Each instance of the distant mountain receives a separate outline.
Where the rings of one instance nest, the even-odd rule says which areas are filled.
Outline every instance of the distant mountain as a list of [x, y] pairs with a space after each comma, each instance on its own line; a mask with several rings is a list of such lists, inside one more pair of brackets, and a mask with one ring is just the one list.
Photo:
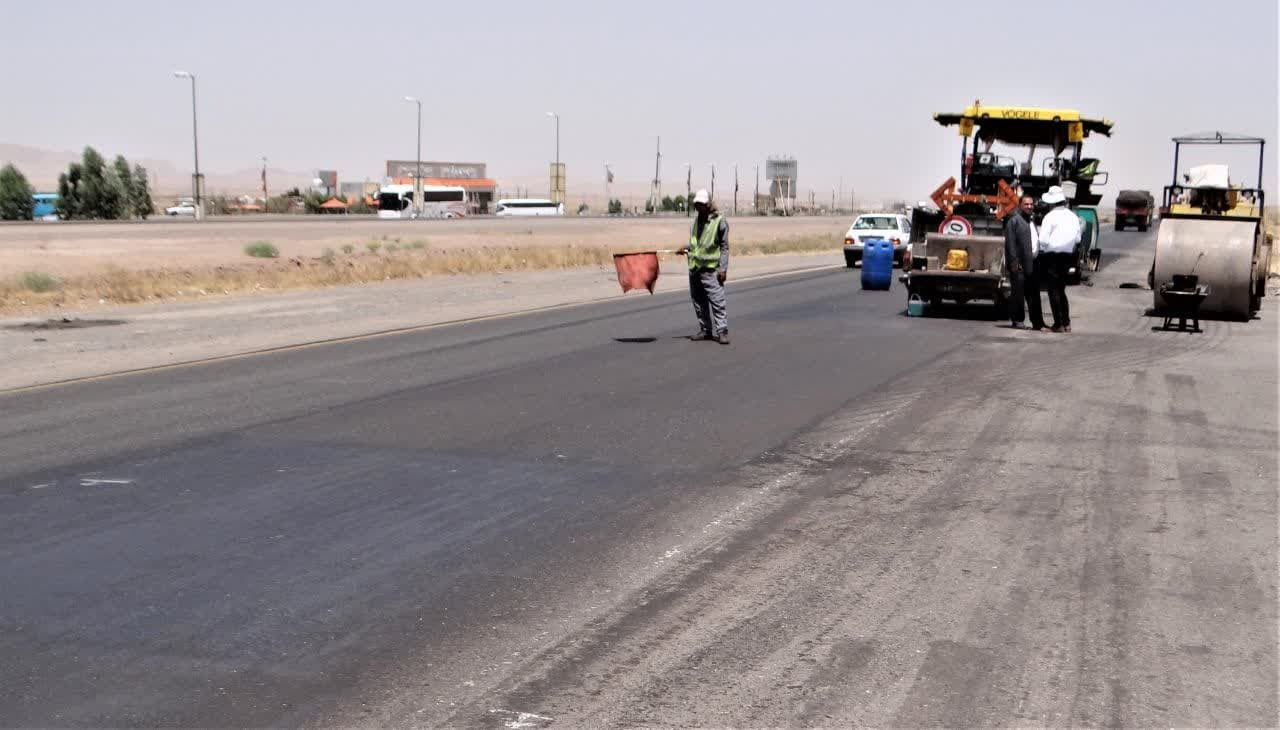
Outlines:
[[[82, 153], [63, 150], [54, 151], [20, 145], [0, 143], [0, 165], [14, 164], [38, 190], [55, 191], [58, 177], [71, 163], [80, 159]], [[154, 195], [159, 198], [190, 194], [190, 169], [165, 160], [128, 158], [132, 164], [141, 164], [151, 175]], [[261, 168], [226, 172], [205, 170], [205, 190], [212, 195], [229, 195], [252, 194], [261, 190]], [[305, 189], [311, 185], [312, 174], [268, 168], [268, 187], [272, 194], [293, 187]], [[118, 152], [106, 149], [98, 149], [109, 162]]]

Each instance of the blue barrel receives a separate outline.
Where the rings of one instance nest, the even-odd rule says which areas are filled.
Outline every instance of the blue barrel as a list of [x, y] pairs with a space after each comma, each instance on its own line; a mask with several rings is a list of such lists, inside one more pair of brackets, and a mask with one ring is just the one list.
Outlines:
[[875, 239], [864, 242], [861, 276], [861, 285], [863, 289], [878, 290], [889, 290], [891, 286], [894, 258], [894, 251], [892, 243], [886, 240]]

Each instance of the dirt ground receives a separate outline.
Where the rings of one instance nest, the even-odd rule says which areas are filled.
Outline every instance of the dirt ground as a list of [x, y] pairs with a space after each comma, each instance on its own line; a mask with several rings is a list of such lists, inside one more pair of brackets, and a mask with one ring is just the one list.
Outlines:
[[[359, 252], [369, 241], [402, 245], [422, 242], [436, 250], [552, 245], [604, 246], [617, 251], [678, 247], [687, 237], [688, 219], [681, 217], [650, 218], [474, 219], [447, 221], [389, 221], [335, 216], [213, 220], [197, 223], [187, 220], [155, 220], [143, 223], [44, 223], [0, 225], [0, 279], [35, 270], [61, 277], [92, 273], [109, 265], [130, 270], [155, 269], [196, 269], [252, 262], [243, 249], [248, 243], [267, 241], [278, 247], [282, 259], [319, 256], [327, 249], [339, 250], [350, 243]], [[731, 218], [731, 240], [740, 243], [761, 243], [807, 237], [830, 236], [834, 246], [850, 222], [845, 217]]]

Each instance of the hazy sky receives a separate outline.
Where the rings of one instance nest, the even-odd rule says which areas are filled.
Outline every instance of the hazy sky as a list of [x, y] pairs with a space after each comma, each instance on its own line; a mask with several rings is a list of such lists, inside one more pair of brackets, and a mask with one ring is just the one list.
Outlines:
[[621, 181], [643, 182], [652, 176], [654, 136], [662, 135], [664, 186], [683, 189], [685, 161], [694, 163], [694, 185], [706, 185], [710, 163], [717, 164], [718, 190], [729, 190], [735, 162], [749, 191], [753, 167], [773, 152], [798, 157], [801, 190], [827, 200], [840, 177], [861, 196], [922, 198], [958, 166], [959, 138], [930, 119], [934, 111], [958, 111], [971, 102], [1075, 108], [1116, 122], [1114, 138], [1087, 146], [1113, 174], [1110, 188], [1163, 186], [1171, 172], [1171, 135], [1217, 128], [1269, 138], [1268, 187], [1275, 192], [1277, 136], [1277, 1], [1241, 0], [1219, 4], [1080, 0], [1050, 3], [862, 2], [430, 2], [242, 2], [196, 3], [64, 0], [57, 3], [7, 3], [0, 47], [8, 68], [26, 68], [25, 78], [11, 78], [0, 111], [0, 141], [58, 150], [92, 144], [107, 152], [190, 164], [189, 86], [170, 74], [182, 68], [198, 74], [202, 167], [213, 173], [253, 168], [265, 154], [273, 167], [301, 171], [335, 167], [343, 179], [380, 178], [387, 158], [413, 158], [415, 115], [404, 94], [425, 99], [423, 158], [488, 162], [493, 178], [543, 179], [554, 148], [553, 109], [562, 116], [561, 154], [568, 167], [569, 191], [600, 188], [606, 161]]

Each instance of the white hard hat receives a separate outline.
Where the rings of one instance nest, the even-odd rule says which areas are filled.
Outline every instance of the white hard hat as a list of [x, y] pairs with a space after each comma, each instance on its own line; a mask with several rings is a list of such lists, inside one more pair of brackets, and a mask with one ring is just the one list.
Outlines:
[[1066, 198], [1063, 188], [1060, 186], [1051, 186], [1042, 196], [1042, 201], [1047, 204], [1054, 205], [1065, 202]]
[[699, 189], [694, 196], [693, 204], [710, 204], [710, 195], [706, 189]]

